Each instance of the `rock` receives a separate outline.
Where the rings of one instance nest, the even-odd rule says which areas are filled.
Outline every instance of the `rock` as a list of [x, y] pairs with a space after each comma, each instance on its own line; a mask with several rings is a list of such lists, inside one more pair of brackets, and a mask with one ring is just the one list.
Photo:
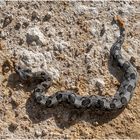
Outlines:
[[44, 35], [43, 34], [39, 29], [38, 27], [33, 27], [35, 28], [30, 28], [27, 33], [26, 38], [27, 43], [30, 44], [34, 41], [35, 41], [37, 45], [45, 45], [46, 44], [46, 40]]
[[77, 9], [77, 14], [82, 15], [87, 11], [94, 15], [94, 16], [98, 16], [99, 13], [97, 8], [95, 7], [86, 6], [81, 4], [76, 3], [75, 5], [76, 11]]
[[0, 75], [0, 85], [1, 85], [4, 79], [4, 76], [2, 75]]
[[18, 24], [17, 22], [14, 28], [17, 30], [19, 30], [21, 26], [21, 23], [18, 22]]
[[56, 32], [55, 28], [51, 27], [45, 27], [45, 31], [50, 39], [52, 36], [55, 36]]
[[25, 42], [24, 41], [21, 37], [19, 40], [19, 43], [17, 44], [21, 45]]
[[0, 30], [0, 38], [5, 39], [7, 34], [2, 30]]
[[58, 41], [55, 41], [54, 44], [54, 49], [53, 47], [54, 51], [59, 51], [61, 53], [63, 51], [65, 51], [66, 47], [67, 49], [69, 45], [70, 47], [69, 43], [62, 40]]
[[45, 59], [47, 59], [47, 62], [50, 63], [51, 63], [53, 59], [52, 54], [51, 52], [44, 52]]
[[48, 132], [49, 131], [43, 130], [42, 132], [42, 136], [46, 136]]
[[0, 0], [0, 6], [3, 5], [5, 5], [6, 1], [4, 0]]
[[[3, 100], [3, 98], [2, 94], [3, 94], [1, 90], [0, 91], [0, 104]], [[0, 79], [1, 81], [1, 76]], [[1, 82], [0, 84], [1, 86]]]
[[105, 31], [105, 25], [103, 23], [102, 28], [100, 32], [100, 36], [102, 37], [104, 35]]
[[23, 28], [27, 28], [27, 27], [29, 24], [29, 22], [25, 21], [27, 22], [23, 22], [22, 26]]
[[38, 137], [42, 136], [42, 131], [38, 130], [35, 131], [35, 136]]
[[18, 125], [17, 123], [13, 122], [9, 125], [9, 128], [8, 126], [9, 131], [13, 132], [17, 129]]
[[34, 48], [36, 47], [37, 48], [39, 47], [37, 46], [35, 41], [34, 40], [31, 44], [32, 46], [36, 46]]
[[136, 58], [132, 56], [130, 59], [130, 61], [134, 66], [136, 62]]
[[7, 15], [4, 20], [3, 24], [3, 28], [7, 26], [11, 23], [13, 19], [13, 15]]
[[0, 39], [0, 50], [3, 50], [5, 47], [5, 42]]
[[99, 90], [99, 91], [103, 91], [103, 89], [105, 85], [104, 80], [102, 79], [96, 79], [96, 85]]
[[2, 66], [2, 73], [4, 74], [10, 71], [11, 69], [11, 64], [9, 60], [5, 60]]
[[48, 73], [54, 78], [52, 79], [57, 79], [58, 80], [60, 76], [60, 74], [59, 70], [53, 67], [49, 67], [48, 69]]
[[45, 59], [44, 55], [42, 53], [38, 52], [33, 52], [29, 50], [23, 48], [19, 50], [18, 49], [17, 54], [20, 56], [21, 60], [20, 60], [22, 64], [28, 65], [30, 67], [35, 67], [39, 66], [39, 67], [46, 62]]
[[12, 96], [11, 99], [10, 103], [11, 103], [13, 109], [17, 108], [17, 107], [19, 104], [16, 99], [16, 98]]
[[35, 10], [34, 12], [33, 10], [31, 19], [32, 21], [36, 19], [39, 20], [38, 14]]
[[98, 34], [98, 33], [96, 29], [96, 27], [92, 27], [90, 31], [91, 35], [93, 35], [95, 38]]
[[18, 117], [20, 113], [17, 109], [14, 110], [15, 116], [16, 117]]

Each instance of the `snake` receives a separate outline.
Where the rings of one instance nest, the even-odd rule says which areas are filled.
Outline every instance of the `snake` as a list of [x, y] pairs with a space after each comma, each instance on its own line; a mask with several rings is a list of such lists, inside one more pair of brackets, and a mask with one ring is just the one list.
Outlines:
[[32, 72], [32, 70], [26, 67], [22, 67], [18, 65], [15, 66], [15, 72], [19, 75], [20, 79], [26, 82], [29, 81], [33, 83], [37, 83], [32, 93], [35, 98], [35, 101], [41, 105], [45, 106], [46, 108], [50, 108], [56, 106], [61, 103], [66, 103], [74, 107], [75, 108], [82, 108], [87, 109], [89, 108], [97, 110], [106, 111], [116, 111], [121, 109], [127, 106], [127, 105], [131, 99], [134, 93], [134, 90], [136, 87], [138, 76], [138, 75], [137, 71], [135, 67], [131, 62], [124, 59], [121, 52], [121, 48], [125, 38], [125, 29], [124, 22], [117, 17], [113, 18], [118, 27], [119, 27], [120, 35], [112, 46], [110, 50], [110, 58], [123, 73], [122, 82], [121, 80], [120, 85], [113, 97], [107, 97], [99, 95], [88, 95], [84, 96], [78, 95], [75, 91], [71, 90], [58, 91], [52, 95], [45, 95], [46, 92], [51, 86], [53, 82], [52, 77], [48, 72], [40, 71], [36, 72]]

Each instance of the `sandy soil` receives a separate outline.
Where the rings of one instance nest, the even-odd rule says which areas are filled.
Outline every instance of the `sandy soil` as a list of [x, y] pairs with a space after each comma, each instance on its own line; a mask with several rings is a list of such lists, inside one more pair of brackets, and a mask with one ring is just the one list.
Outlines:
[[126, 59], [131, 61], [136, 66], [139, 73], [140, 73], [140, 1], [114, 2], [102, 2], [98, 1], [94, 2], [76, 2], [72, 1], [68, 2], [7, 2], [0, 0], [0, 63], [1, 67], [0, 72], [0, 138], [45, 138], [80, 139], [85, 138], [89, 139], [96, 138], [140, 138], [140, 82], [138, 81], [134, 96], [126, 108], [122, 111], [114, 114], [110, 113], [95, 112], [90, 110], [80, 110], [74, 109], [66, 105], [60, 105], [54, 108], [43, 108], [36, 104], [31, 96], [31, 88], [26, 84], [21, 82], [13, 70], [13, 61], [16, 57], [16, 63], [30, 67], [33, 71], [37, 71], [41, 69], [49, 72], [53, 78], [53, 84], [47, 94], [52, 94], [59, 90], [70, 89], [74, 89], [81, 95], [101, 94], [107, 96], [113, 95], [117, 89], [122, 75], [118, 69], [110, 64], [109, 57], [109, 51], [119, 34], [119, 31], [117, 26], [111, 24], [114, 16], [118, 15], [124, 20], [127, 33], [126, 38], [122, 50], [123, 55]]

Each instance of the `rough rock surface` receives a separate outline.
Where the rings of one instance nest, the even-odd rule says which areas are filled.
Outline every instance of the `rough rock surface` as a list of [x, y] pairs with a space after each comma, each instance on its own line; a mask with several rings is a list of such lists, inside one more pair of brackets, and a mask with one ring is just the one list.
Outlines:
[[26, 40], [28, 44], [32, 44], [33, 42], [37, 43], [33, 45], [42, 45], [40, 46], [45, 45], [46, 40], [43, 34], [43, 33], [40, 32], [39, 28], [35, 27], [33, 28], [31, 28], [27, 31]]
[[[140, 73], [140, 1], [103, 2], [99, 1], [87, 2], [42, 2], [5, 2], [4, 0], [0, 0], [0, 63], [1, 67], [0, 72], [0, 138], [48, 138], [52, 139], [57, 138], [67, 139], [98, 138], [140, 138], [140, 81], [137, 85], [134, 96], [129, 104], [123, 112], [116, 114], [95, 113], [91, 111], [79, 111], [68, 106], [60, 105], [55, 108], [51, 108], [45, 109], [36, 104], [31, 96], [31, 90], [27, 84], [20, 82], [16, 74], [14, 74], [12, 61], [15, 56], [18, 64], [29, 66], [34, 72], [42, 69], [52, 74], [53, 79], [53, 84], [47, 94], [52, 94], [59, 90], [69, 89], [71, 88], [77, 90], [79, 94], [83, 95], [100, 94], [107, 96], [113, 95], [119, 85], [119, 81], [121, 80], [121, 73], [115, 68], [110, 65], [109, 56], [109, 50], [119, 34], [118, 27], [111, 24], [112, 20], [115, 15], [119, 15], [125, 22], [127, 33], [125, 41], [122, 48], [123, 56], [127, 59], [132, 61]], [[28, 36], [30, 39], [27, 41]]]

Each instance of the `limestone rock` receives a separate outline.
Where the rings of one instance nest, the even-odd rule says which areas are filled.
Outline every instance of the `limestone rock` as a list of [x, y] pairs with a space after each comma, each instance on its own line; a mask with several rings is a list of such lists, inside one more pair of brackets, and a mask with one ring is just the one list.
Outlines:
[[45, 37], [38, 27], [32, 27], [34, 28], [29, 28], [26, 35], [26, 40], [28, 44], [32, 44], [32, 42], [36, 42], [37, 45], [41, 45], [41, 46], [46, 44], [46, 40]]

